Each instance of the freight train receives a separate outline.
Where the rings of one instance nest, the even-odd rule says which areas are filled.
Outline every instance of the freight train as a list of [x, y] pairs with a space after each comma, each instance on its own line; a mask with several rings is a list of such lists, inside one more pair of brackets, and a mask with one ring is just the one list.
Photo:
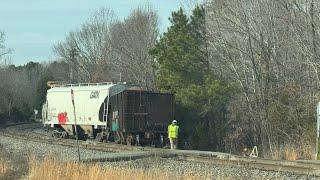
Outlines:
[[156, 146], [162, 146], [166, 144], [167, 136], [167, 127], [173, 118], [173, 95], [169, 93], [161, 93], [147, 90], [141, 87], [129, 85], [125, 83], [117, 83], [105, 82], [103, 83], [87, 83], [73, 84], [47, 83], [50, 87], [47, 92], [46, 100], [42, 109], [42, 121], [44, 125], [54, 136], [62, 138], [73, 137], [77, 136], [81, 139], [85, 139], [90, 138], [107, 142], [111, 141], [124, 144], [133, 145], [143, 145], [148, 144]]

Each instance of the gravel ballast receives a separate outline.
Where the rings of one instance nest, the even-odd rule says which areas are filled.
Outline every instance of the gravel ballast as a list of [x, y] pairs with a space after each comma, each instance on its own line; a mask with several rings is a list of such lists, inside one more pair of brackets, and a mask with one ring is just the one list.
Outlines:
[[[5, 151], [11, 154], [15, 154], [19, 155], [28, 156], [34, 155], [37, 158], [42, 158], [45, 156], [51, 156], [57, 158], [57, 160], [70, 161], [74, 160], [78, 160], [77, 148], [58, 145], [53, 145], [45, 143], [21, 140], [9, 137], [0, 136], [0, 144], [4, 147]], [[98, 158], [103, 158], [112, 156], [113, 152], [106, 152], [91, 150], [84, 149], [80, 149], [81, 158], [85, 159]]]
[[193, 174], [209, 174], [212, 179], [319, 179], [311, 176], [303, 175], [297, 175], [290, 173], [267, 171], [256, 169], [251, 169], [240, 167], [227, 166], [215, 165], [209, 163], [191, 162], [180, 160], [173, 158], [146, 158], [132, 161], [108, 162], [103, 162], [99, 164], [106, 168], [115, 167], [138, 169], [147, 170], [159, 170], [165, 172], [177, 173], [179, 175], [183, 175], [184, 173]]
[[[188, 174], [201, 174], [208, 175], [213, 179], [319, 179], [315, 177], [304, 175], [299, 175], [290, 173], [269, 171], [233, 166], [228, 166], [216, 165], [209, 163], [191, 162], [174, 158], [165, 158], [155, 157], [151, 158], [147, 158], [127, 161], [105, 162], [99, 162], [98, 164], [105, 168], [116, 167], [130, 169], [136, 169], [145, 171], [152, 170], [174, 173], [179, 175]], [[77, 161], [78, 157], [77, 152], [77, 148], [58, 145], [54, 145], [45, 143], [29, 141], [17, 139], [0, 135], [0, 143], [3, 149], [12, 157], [23, 158], [27, 158], [33, 155], [38, 159], [42, 159], [46, 156], [51, 156], [60, 161]], [[112, 157], [121, 154], [129, 154], [133, 152], [122, 152], [118, 153], [97, 151], [95, 150], [80, 149], [81, 157], [83, 159], [100, 159]]]

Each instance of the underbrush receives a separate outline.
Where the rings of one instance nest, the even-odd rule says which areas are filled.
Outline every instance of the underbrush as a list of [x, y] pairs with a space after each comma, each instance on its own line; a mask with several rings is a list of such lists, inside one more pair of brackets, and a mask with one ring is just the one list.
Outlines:
[[153, 169], [147, 170], [131, 168], [123, 167], [109, 167], [103, 168], [102, 166], [95, 164], [86, 164], [74, 162], [68, 162], [62, 163], [50, 157], [46, 157], [42, 162], [35, 160], [35, 158], [31, 158], [29, 162], [29, 174], [28, 178], [31, 180], [41, 180], [45, 179], [56, 180], [96, 180], [101, 179], [116, 180], [120, 179], [125, 180], [133, 179], [137, 180], [150, 179], [156, 180], [167, 179], [187, 179], [191, 180], [206, 179], [211, 179], [211, 174], [205, 174], [201, 175], [191, 172], [186, 172], [181, 175], [170, 172], [157, 169]]
[[272, 153], [271, 158], [277, 160], [283, 159], [288, 160], [311, 160], [315, 159], [315, 153], [314, 146], [310, 145], [310, 143], [304, 143], [299, 145], [287, 144], [281, 147], [275, 148], [273, 152]]
[[8, 174], [10, 170], [8, 160], [7, 162], [5, 151], [4, 151], [2, 146], [0, 144], [0, 179], [4, 179]]
[[4, 162], [3, 159], [0, 158], [0, 175], [3, 175], [7, 173], [9, 169], [8, 166], [7, 162]]

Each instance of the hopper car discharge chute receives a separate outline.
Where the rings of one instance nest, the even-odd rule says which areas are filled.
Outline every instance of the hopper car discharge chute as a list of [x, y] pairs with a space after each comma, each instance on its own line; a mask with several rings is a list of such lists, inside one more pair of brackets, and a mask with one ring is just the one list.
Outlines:
[[[43, 104], [42, 117], [42, 122], [52, 135], [64, 138], [75, 135], [76, 128], [80, 139], [94, 138], [100, 141], [112, 141], [124, 144], [137, 145], [145, 145], [164, 146], [167, 141], [167, 127], [173, 118], [173, 96], [169, 93], [159, 93], [145, 90], [139, 87], [134, 86], [130, 86], [124, 83], [93, 83], [71, 84], [55, 84], [51, 82], [50, 88], [47, 92], [46, 102]], [[75, 109], [77, 128], [75, 126], [74, 114], [71, 96], [71, 90], [73, 90], [74, 96]]]

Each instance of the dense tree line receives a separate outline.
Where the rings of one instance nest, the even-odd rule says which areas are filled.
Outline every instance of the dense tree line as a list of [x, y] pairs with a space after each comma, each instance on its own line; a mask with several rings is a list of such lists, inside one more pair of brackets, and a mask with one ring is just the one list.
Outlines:
[[38, 110], [41, 116], [42, 103], [45, 101], [45, 97], [47, 88], [47, 81], [55, 80], [60, 81], [64, 80], [68, 78], [68, 69], [65, 68], [66, 63], [62, 62], [55, 62], [48, 64], [43, 64], [32, 62], [28, 62], [27, 64], [22, 66], [6, 65], [2, 65], [0, 68], [0, 103], [0, 125], [3, 125], [7, 123], [15, 123], [20, 122], [29, 121], [34, 119], [34, 110]]
[[[180, 147], [193, 149], [210, 150], [239, 153], [243, 148], [257, 146], [265, 157], [276, 157], [287, 145], [291, 148], [300, 149], [299, 156], [310, 159], [315, 143], [315, 107], [318, 100], [318, 90], [320, 85], [319, 64], [320, 3], [313, 0], [284, 0], [280, 1], [270, 0], [211, 0], [194, 8], [190, 13], [181, 8], [174, 12], [169, 19], [171, 24], [163, 34], [159, 33], [158, 15], [151, 7], [134, 9], [129, 16], [122, 20], [118, 19], [111, 9], [103, 8], [94, 13], [90, 19], [77, 29], [70, 32], [63, 41], [53, 47], [59, 61], [43, 64], [30, 62], [24, 66], [2, 65], [0, 71], [0, 103], [0, 121], [30, 119], [33, 109], [40, 109], [46, 93], [46, 81], [53, 80], [75, 83], [79, 82], [124, 81], [144, 86], [149, 89], [175, 93], [175, 117], [181, 126]], [[3, 34], [0, 34], [0, 58], [9, 52], [4, 45]]]
[[210, 54], [210, 63], [217, 73], [230, 81], [237, 83], [238, 93], [228, 107], [230, 114], [229, 118], [231, 129], [227, 137], [228, 149], [239, 148], [234, 146], [245, 146], [257, 144], [265, 156], [276, 156], [279, 151], [286, 144], [302, 151], [309, 148], [308, 152], [299, 152], [301, 156], [309, 157], [313, 150], [315, 138], [316, 123], [315, 112], [316, 102], [318, 101], [319, 75], [319, 2], [311, 0], [304, 1], [296, 0], [286, 0], [280, 1], [268, 0], [230, 1], [214, 0], [208, 3], [206, 16], [208, 32], [207, 36]]

